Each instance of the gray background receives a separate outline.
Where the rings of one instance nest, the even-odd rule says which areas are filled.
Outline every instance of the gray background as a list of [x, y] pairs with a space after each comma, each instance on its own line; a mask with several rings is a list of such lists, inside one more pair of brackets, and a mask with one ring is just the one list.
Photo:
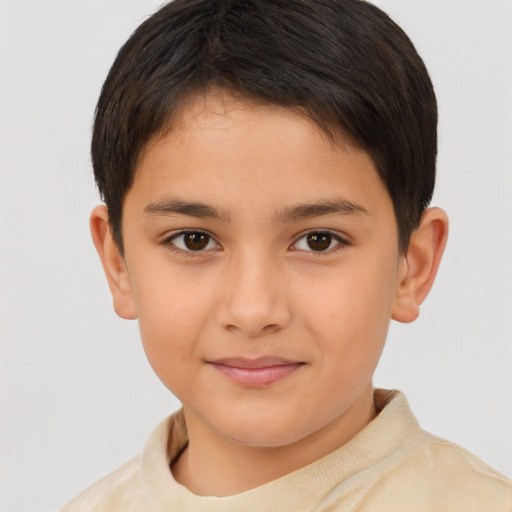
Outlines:
[[[91, 174], [88, 150], [92, 115], [99, 90], [117, 50], [134, 28], [162, 2], [146, 0], [0, 0], [0, 510], [12, 512], [53, 510], [69, 500], [81, 490], [140, 451], [149, 432], [158, 421], [180, 405], [152, 373], [140, 345], [136, 323], [117, 319], [88, 231], [88, 213], [98, 201]], [[440, 105], [440, 145], [438, 186], [434, 203], [446, 208], [451, 220], [451, 235], [438, 280], [416, 324], [393, 326], [375, 381], [376, 385], [405, 391], [423, 427], [465, 446], [510, 477], [512, 473], [512, 200], [511, 164], [512, 160], [512, 2], [508, 0], [382, 0], [378, 2], [410, 35], [431, 72]]]

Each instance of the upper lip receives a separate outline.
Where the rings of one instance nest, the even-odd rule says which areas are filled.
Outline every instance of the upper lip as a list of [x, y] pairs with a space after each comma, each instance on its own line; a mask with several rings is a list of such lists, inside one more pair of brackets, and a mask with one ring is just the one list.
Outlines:
[[253, 369], [264, 368], [276, 366], [293, 365], [302, 364], [302, 361], [292, 360], [276, 356], [261, 356], [263, 357], [254, 358], [234, 357], [224, 358], [207, 361], [212, 364], [224, 365], [238, 368]]

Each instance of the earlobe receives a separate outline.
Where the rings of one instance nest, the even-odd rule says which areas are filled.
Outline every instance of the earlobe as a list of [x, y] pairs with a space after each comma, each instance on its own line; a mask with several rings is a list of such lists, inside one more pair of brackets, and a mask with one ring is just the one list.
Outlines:
[[448, 231], [448, 218], [445, 212], [439, 208], [431, 208], [423, 213], [421, 224], [412, 234], [407, 255], [403, 257], [400, 263], [399, 275], [395, 301], [392, 312], [392, 318], [400, 322], [412, 322], [419, 316], [420, 306], [427, 296], [434, 282], [447, 241]]
[[92, 238], [97, 251], [100, 257], [112, 296], [113, 300], [114, 310], [121, 318], [128, 319], [135, 319], [137, 316], [133, 296], [131, 283], [124, 259], [119, 249], [112, 236], [109, 221], [108, 211], [105, 205], [98, 205], [92, 212], [90, 218], [90, 226]]

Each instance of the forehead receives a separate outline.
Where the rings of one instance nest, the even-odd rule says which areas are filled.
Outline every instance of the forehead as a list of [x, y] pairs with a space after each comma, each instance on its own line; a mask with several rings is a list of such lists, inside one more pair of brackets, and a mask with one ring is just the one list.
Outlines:
[[342, 128], [336, 129], [321, 129], [318, 123], [314, 123], [302, 107], [286, 107], [264, 102], [257, 98], [245, 97], [235, 92], [231, 93], [225, 90], [215, 88], [212, 88], [187, 96], [177, 107], [168, 121], [160, 132], [150, 140], [149, 144], [145, 147], [145, 151], [158, 144], [165, 143], [171, 138], [181, 139], [181, 143], [188, 141], [194, 136], [211, 136], [223, 134], [230, 137], [230, 131], [251, 130], [253, 138], [258, 136], [258, 131], [261, 127], [266, 132], [273, 131], [289, 138], [300, 134], [309, 136], [310, 132], [314, 132], [315, 138], [321, 139], [325, 144], [342, 147], [353, 145], [350, 138], [342, 132]]
[[141, 155], [130, 194], [154, 201], [169, 194], [216, 202], [227, 208], [231, 199], [238, 199], [241, 194], [260, 208], [298, 202], [335, 199], [339, 195], [354, 203], [364, 202], [366, 208], [379, 201], [390, 201], [387, 192], [369, 155], [343, 138], [330, 138], [305, 115], [291, 109], [239, 99], [220, 92], [197, 95], [184, 103], [164, 130], [149, 142]]

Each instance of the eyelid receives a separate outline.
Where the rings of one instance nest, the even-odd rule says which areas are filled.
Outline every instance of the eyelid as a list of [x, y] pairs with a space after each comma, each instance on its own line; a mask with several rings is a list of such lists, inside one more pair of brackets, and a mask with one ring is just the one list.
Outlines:
[[[338, 251], [353, 244], [345, 235], [330, 229], [311, 229], [301, 233], [295, 237], [295, 241], [288, 247], [293, 251], [301, 251], [316, 256], [327, 255]], [[204, 234], [210, 238], [217, 246], [215, 249], [222, 247], [216, 237], [207, 230], [201, 229], [188, 228], [184, 229], [175, 230], [167, 234], [162, 238], [161, 243], [169, 250], [188, 256], [199, 256], [204, 253], [210, 253], [213, 249], [205, 249], [196, 251], [190, 250], [185, 250], [178, 247], [173, 243], [174, 239], [181, 235], [185, 235], [188, 233], [199, 233]], [[294, 248], [301, 239], [311, 234], [327, 234], [337, 241], [334, 247], [321, 251], [316, 251], [312, 249], [308, 250]]]
[[165, 235], [161, 241], [161, 244], [165, 246], [169, 250], [181, 254], [188, 256], [198, 256], [205, 253], [209, 253], [213, 249], [209, 249], [197, 250], [197, 251], [182, 249], [176, 246], [172, 241], [182, 235], [185, 235], [189, 233], [194, 233], [203, 234], [209, 237], [210, 240], [214, 242], [217, 246], [215, 249], [220, 248], [221, 246], [216, 237], [206, 230], [202, 229], [187, 228], [189, 229], [179, 229]]
[[[290, 248], [293, 250], [300, 251], [317, 256], [328, 255], [343, 249], [348, 246], [353, 244], [347, 239], [349, 238], [336, 231], [329, 229], [310, 229], [310, 230], [303, 232], [296, 237], [294, 242], [291, 244]], [[311, 234], [327, 234], [329, 235], [338, 242], [335, 246], [330, 248], [323, 251], [316, 251], [312, 249], [308, 250], [302, 249], [294, 249], [294, 248], [300, 240]]]

